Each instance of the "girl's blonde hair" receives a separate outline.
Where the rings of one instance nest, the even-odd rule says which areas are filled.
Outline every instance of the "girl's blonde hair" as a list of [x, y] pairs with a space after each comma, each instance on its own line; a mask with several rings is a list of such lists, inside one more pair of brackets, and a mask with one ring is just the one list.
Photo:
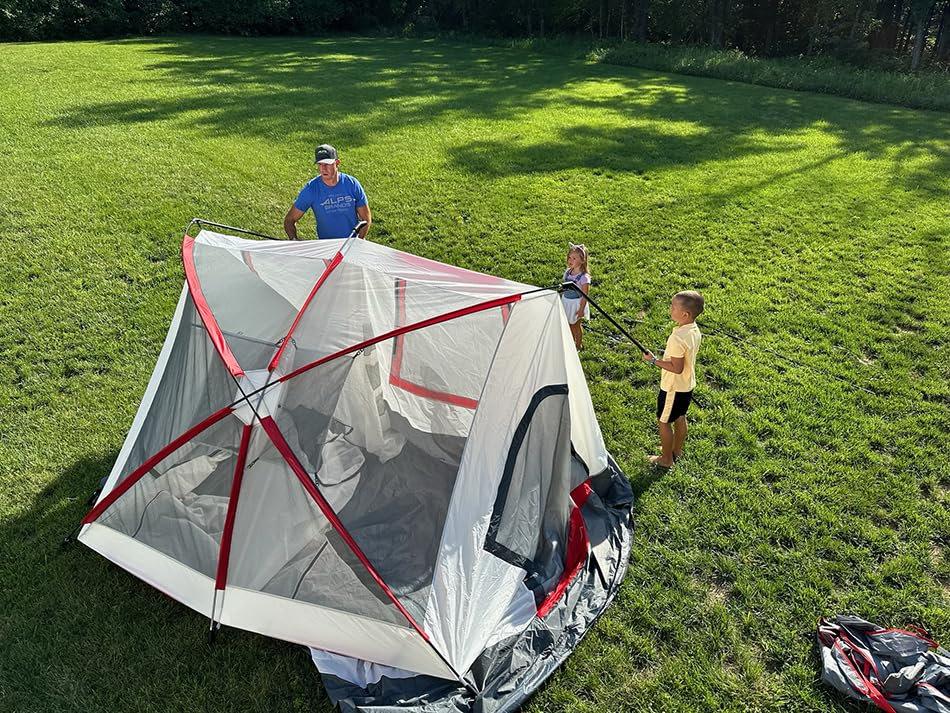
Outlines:
[[580, 256], [582, 273], [586, 274], [589, 272], [588, 263], [588, 250], [585, 244], [574, 244], [569, 242], [569, 246], [568, 255], [575, 252]]

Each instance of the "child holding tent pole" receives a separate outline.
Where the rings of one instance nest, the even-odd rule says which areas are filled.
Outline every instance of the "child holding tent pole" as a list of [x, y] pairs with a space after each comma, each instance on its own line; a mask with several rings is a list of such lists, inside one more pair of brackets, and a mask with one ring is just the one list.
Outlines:
[[650, 462], [663, 468], [670, 468], [681, 455], [687, 432], [686, 414], [695, 384], [695, 363], [702, 337], [700, 330], [695, 320], [704, 311], [704, 299], [699, 292], [690, 290], [676, 293], [671, 300], [669, 315], [676, 325], [668, 339], [663, 359], [659, 359], [650, 351], [643, 352], [642, 358], [661, 369], [662, 373], [657, 403], [657, 415], [661, 444], [661, 455], [649, 457]]
[[589, 318], [589, 307], [585, 296], [588, 292], [591, 280], [588, 271], [588, 252], [585, 245], [569, 243], [569, 248], [567, 258], [567, 268], [563, 277], [564, 282], [572, 282], [582, 291], [583, 295], [572, 289], [566, 290], [562, 295], [562, 304], [564, 308], [577, 351], [582, 351], [583, 328], [582, 319]]

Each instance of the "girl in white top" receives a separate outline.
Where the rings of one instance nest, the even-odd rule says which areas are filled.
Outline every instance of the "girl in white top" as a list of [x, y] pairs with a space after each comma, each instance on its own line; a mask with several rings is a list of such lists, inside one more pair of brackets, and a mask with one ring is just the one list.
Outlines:
[[562, 301], [577, 351], [581, 351], [583, 334], [582, 319], [589, 318], [589, 310], [588, 301], [584, 295], [588, 294], [591, 280], [588, 271], [588, 250], [584, 244], [577, 245], [570, 243], [567, 258], [567, 267], [562, 281], [573, 282], [583, 294], [579, 294], [575, 289], [565, 290], [562, 294]]

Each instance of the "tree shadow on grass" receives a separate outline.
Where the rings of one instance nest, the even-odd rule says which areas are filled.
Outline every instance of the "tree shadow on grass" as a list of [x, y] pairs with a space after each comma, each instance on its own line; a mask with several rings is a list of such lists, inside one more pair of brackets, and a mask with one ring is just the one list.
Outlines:
[[[341, 145], [356, 146], [416, 124], [452, 117], [517, 122], [520, 116], [540, 110], [557, 117], [571, 111], [594, 119], [552, 126], [549, 138], [529, 143], [511, 134], [490, 141], [472, 140], [448, 151], [448, 167], [487, 177], [548, 173], [581, 166], [595, 170], [641, 174], [677, 166], [692, 166], [756, 155], [794, 172], [809, 168], [783, 164], [783, 155], [796, 151], [801, 145], [770, 140], [817, 127], [835, 141], [828, 160], [856, 154], [893, 161], [895, 181], [927, 191], [943, 191], [950, 168], [950, 118], [939, 114], [868, 105], [861, 102], [706, 79], [589, 64], [510, 49], [401, 39], [188, 38], [145, 40], [154, 62], [145, 68], [149, 86], [162, 90], [151, 97], [77, 106], [47, 121], [49, 125], [79, 131], [91, 124], [137, 123], [174, 120], [217, 135], [250, 135], [276, 140], [311, 142], [315, 136], [332, 135]], [[614, 115], [622, 120], [620, 127], [595, 120], [600, 115]]]
[[[578, 166], [600, 171], [643, 176], [670, 168], [708, 165], [751, 157], [760, 158], [769, 165], [768, 178], [749, 180], [730, 190], [715, 186], [703, 195], [714, 204], [817, 170], [838, 159], [886, 160], [891, 164], [890, 187], [914, 191], [932, 198], [946, 192], [946, 177], [950, 171], [950, 118], [934, 113], [876, 107], [873, 113], [859, 102], [693, 78], [658, 78], [670, 87], [660, 90], [643, 78], [604, 74], [598, 79], [618, 85], [618, 95], [601, 99], [583, 98], [566, 91], [556, 102], [561, 112], [578, 109], [592, 116], [614, 114], [622, 118], [621, 126], [603, 126], [603, 122], [565, 124], [545, 141], [518, 146], [503, 138], [490, 144], [474, 140], [451, 150], [452, 161], [470, 172], [498, 176], [553, 173]], [[819, 160], [804, 162], [794, 156], [806, 148], [810, 129], [828, 137], [829, 146]]]
[[110, 471], [118, 452], [95, 454], [76, 462], [37, 495], [32, 507], [0, 523], [0, 560], [5, 587], [0, 590], [0, 627], [5, 645], [0, 648], [0, 701], [3, 709], [12, 711], [235, 710], [247, 711], [306, 710], [328, 713], [333, 709], [304, 648], [238, 630], [225, 629], [213, 648], [206, 641], [208, 619], [169, 598], [76, 541], [62, 547], [63, 537], [74, 529], [88, 510], [87, 499], [103, 476]]

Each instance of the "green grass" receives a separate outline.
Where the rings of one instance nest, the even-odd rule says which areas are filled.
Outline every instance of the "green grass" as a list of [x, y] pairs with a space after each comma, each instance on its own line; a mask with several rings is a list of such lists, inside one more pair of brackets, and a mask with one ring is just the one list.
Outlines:
[[836, 98], [578, 61], [489, 46], [387, 39], [228, 39], [191, 37], [119, 42], [0, 45], [0, 566], [0, 711], [330, 711], [330, 706], [302, 648], [229, 629], [212, 650], [204, 642], [205, 620], [79, 545], [60, 551], [59, 540], [85, 515], [85, 498], [116, 458], [158, 353], [183, 280], [179, 254], [181, 231], [193, 215], [274, 234], [299, 186], [311, 176], [313, 144], [331, 140], [367, 189], [376, 217], [372, 239], [423, 255], [527, 282], [548, 284], [560, 274], [568, 240], [591, 245], [595, 298], [619, 316], [643, 320], [637, 338], [661, 347], [669, 326], [665, 308], [673, 291], [695, 287], [707, 296], [706, 321], [874, 391], [874, 396], [719, 336], [705, 340], [686, 460], [666, 475], [641, 464], [658, 442], [652, 413], [658, 376], [631, 350], [591, 331], [582, 357], [607, 445], [627, 472], [638, 496], [631, 571], [615, 604], [568, 662], [526, 707], [529, 712], [857, 710], [819, 685], [812, 635], [818, 615], [850, 611], [887, 625], [921, 624], [950, 644], [950, 458], [948, 179], [950, 172], [950, 117]]
[[491, 40], [496, 44], [608, 64], [634, 67], [743, 82], [771, 87], [824, 93], [867, 101], [940, 111], [950, 111], [950, 72], [937, 67], [923, 68], [916, 72], [898, 68], [900, 60], [893, 57], [890, 62], [895, 68], [855, 65], [829, 57], [761, 58], [747, 55], [738, 50], [718, 50], [703, 46], [626, 43], [558, 38], [552, 39]]

